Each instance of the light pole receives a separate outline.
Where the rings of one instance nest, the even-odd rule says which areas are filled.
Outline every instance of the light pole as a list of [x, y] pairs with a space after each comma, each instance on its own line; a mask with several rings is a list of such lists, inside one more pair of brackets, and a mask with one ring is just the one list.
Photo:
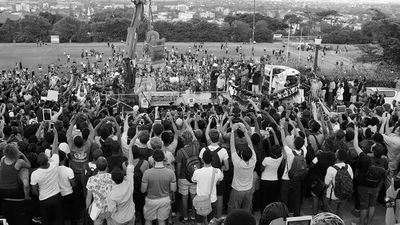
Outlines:
[[255, 0], [253, 2], [253, 22], [252, 37], [252, 41], [254, 45], [255, 37], [255, 8], [256, 10], [255, 5]]
[[314, 66], [313, 70], [314, 68], [314, 72], [315, 74], [317, 73], [318, 63], [318, 56], [319, 48], [322, 43], [322, 39], [319, 35], [315, 40], [315, 53]]

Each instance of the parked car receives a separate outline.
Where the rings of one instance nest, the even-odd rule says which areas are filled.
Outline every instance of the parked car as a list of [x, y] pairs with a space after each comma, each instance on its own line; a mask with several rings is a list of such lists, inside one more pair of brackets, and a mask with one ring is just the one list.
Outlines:
[[392, 105], [393, 100], [396, 100], [396, 102], [400, 102], [400, 90], [394, 89], [396, 88], [378, 87], [367, 87], [366, 90], [367, 90], [367, 94], [378, 93], [378, 95], [383, 95], [385, 100], [385, 103], [388, 103]]

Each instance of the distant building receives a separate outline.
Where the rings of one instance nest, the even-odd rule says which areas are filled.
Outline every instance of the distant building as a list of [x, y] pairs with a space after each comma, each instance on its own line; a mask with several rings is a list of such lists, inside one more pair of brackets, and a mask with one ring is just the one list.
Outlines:
[[196, 12], [179, 12], [178, 16], [178, 20], [181, 21], [188, 21], [192, 19], [195, 13]]
[[200, 15], [201, 18], [211, 18], [211, 19], [215, 18], [215, 13], [207, 11], [208, 12], [201, 12]]
[[177, 5], [167, 5], [164, 7], [168, 8], [172, 10], [184, 11], [188, 11], [189, 10], [189, 6], [188, 6], [184, 4], [179, 4]]

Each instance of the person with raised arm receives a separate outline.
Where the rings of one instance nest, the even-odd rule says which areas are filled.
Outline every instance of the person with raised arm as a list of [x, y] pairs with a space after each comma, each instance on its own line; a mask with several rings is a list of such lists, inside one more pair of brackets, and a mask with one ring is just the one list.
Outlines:
[[375, 207], [380, 189], [383, 184], [388, 168], [388, 163], [386, 159], [382, 157], [384, 152], [384, 146], [379, 143], [374, 143], [371, 147], [369, 154], [365, 153], [359, 146], [358, 130], [358, 126], [356, 124], [354, 132], [354, 147], [359, 157], [358, 158], [357, 168], [358, 170], [358, 193], [360, 201], [360, 225], [366, 225], [371, 224], [375, 213]]
[[[128, 165], [126, 169], [126, 176], [124, 176], [124, 171], [120, 168], [114, 168], [111, 172], [111, 178], [115, 184], [112, 188], [107, 198], [107, 204], [108, 210], [111, 214], [112, 224], [121, 225], [134, 225], [135, 221], [135, 204], [133, 200], [134, 186], [134, 167], [133, 152], [129, 150], [128, 157]], [[137, 138], [137, 133], [132, 140], [130, 146], [132, 146], [134, 142]]]
[[[242, 209], [250, 212], [252, 203], [253, 195], [253, 172], [257, 161], [255, 152], [249, 135], [246, 128], [242, 123], [232, 124], [232, 120], [230, 123], [232, 130], [230, 138], [231, 152], [232, 161], [234, 166], [234, 172], [232, 184], [232, 189], [228, 206], [230, 211], [237, 209]], [[236, 135], [239, 136], [243, 135], [248, 145], [241, 145], [240, 150], [240, 156], [238, 153], [235, 145], [235, 141]]]
[[64, 224], [63, 215], [62, 200], [60, 192], [60, 188], [58, 182], [59, 158], [58, 151], [59, 153], [58, 140], [58, 134], [56, 129], [53, 129], [53, 133], [54, 137], [53, 142], [51, 155], [50, 160], [44, 152], [40, 153], [37, 158], [37, 162], [40, 167], [31, 174], [31, 182], [32, 190], [33, 194], [38, 195], [40, 202], [40, 212], [42, 219], [42, 224], [46, 225], [51, 224]]

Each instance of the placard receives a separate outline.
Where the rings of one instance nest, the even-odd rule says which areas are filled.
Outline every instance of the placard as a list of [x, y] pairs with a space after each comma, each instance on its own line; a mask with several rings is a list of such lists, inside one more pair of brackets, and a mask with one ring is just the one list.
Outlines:
[[142, 99], [141, 103], [141, 107], [144, 108], [148, 108], [149, 107], [149, 103], [146, 99]]
[[58, 91], [50, 90], [48, 90], [47, 97], [46, 96], [48, 102], [49, 101], [53, 101], [57, 102], [58, 100], [58, 93], [59, 95]]

